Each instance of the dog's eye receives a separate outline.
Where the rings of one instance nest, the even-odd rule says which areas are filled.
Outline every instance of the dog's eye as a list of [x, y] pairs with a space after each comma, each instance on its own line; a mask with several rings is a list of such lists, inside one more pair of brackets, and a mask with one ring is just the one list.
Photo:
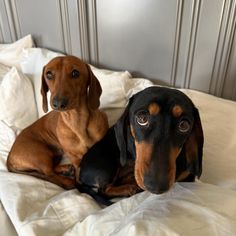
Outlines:
[[46, 74], [46, 78], [49, 80], [51, 80], [54, 76], [52, 72], [51, 71], [47, 71]]
[[178, 125], [178, 130], [183, 133], [188, 132], [190, 130], [191, 126], [188, 120], [181, 120]]
[[137, 113], [136, 116], [136, 122], [141, 126], [147, 126], [149, 123], [149, 113], [146, 111], [141, 111]]
[[78, 70], [74, 69], [75, 70], [72, 70], [71, 74], [72, 78], [78, 78], [80, 76], [80, 72]]

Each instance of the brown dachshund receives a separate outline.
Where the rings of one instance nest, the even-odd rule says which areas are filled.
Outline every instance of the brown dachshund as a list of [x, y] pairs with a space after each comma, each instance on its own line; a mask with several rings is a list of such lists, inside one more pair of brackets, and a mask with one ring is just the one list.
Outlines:
[[[43, 98], [43, 108], [46, 113], [48, 111], [47, 92], [51, 91], [50, 104], [53, 110], [22, 131], [16, 139], [8, 156], [7, 165], [9, 171], [31, 175], [47, 180], [60, 186], [66, 189], [70, 189], [75, 187], [76, 179], [76, 169], [79, 167], [82, 157], [92, 145], [101, 139], [105, 134], [108, 128], [108, 123], [106, 115], [98, 109], [100, 102], [99, 100], [102, 90], [99, 82], [92, 72], [89, 66], [74, 56], [66, 56], [53, 59], [43, 68], [41, 93]], [[72, 165], [68, 164], [60, 165], [60, 162], [63, 154], [71, 161]]]
[[184, 94], [178, 90], [161, 87], [150, 87], [138, 93], [131, 98], [123, 114], [116, 124], [108, 130], [107, 134], [86, 153], [81, 163], [80, 176], [78, 187], [79, 191], [88, 193], [101, 203], [106, 204], [110, 204], [109, 198], [118, 197], [130, 196], [140, 191], [145, 190], [158, 194], [168, 191], [176, 181], [194, 181], [195, 177], [200, 177], [202, 170], [203, 134], [201, 123], [198, 111], [190, 99]]

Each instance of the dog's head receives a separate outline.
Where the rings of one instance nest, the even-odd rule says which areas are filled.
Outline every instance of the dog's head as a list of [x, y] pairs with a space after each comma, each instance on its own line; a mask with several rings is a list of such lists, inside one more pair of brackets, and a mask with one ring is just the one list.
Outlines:
[[41, 92], [43, 99], [43, 111], [48, 112], [47, 93], [49, 90], [51, 93], [50, 104], [52, 109], [61, 111], [73, 109], [85, 103], [92, 109], [97, 109], [100, 103], [99, 100], [102, 90], [99, 82], [92, 72], [89, 66], [83, 62], [79, 58], [72, 56], [61, 56], [53, 59], [43, 68], [42, 77], [42, 81]]
[[123, 166], [126, 162], [128, 152], [135, 158], [135, 178], [140, 188], [155, 193], [161, 193], [167, 191], [180, 176], [184, 173], [184, 177], [189, 174], [200, 177], [202, 170], [203, 133], [200, 119], [198, 111], [195, 107], [190, 99], [184, 94], [178, 90], [160, 87], [150, 87], [138, 93], [131, 98], [123, 114], [115, 126], [116, 137], [121, 154], [120, 161]]

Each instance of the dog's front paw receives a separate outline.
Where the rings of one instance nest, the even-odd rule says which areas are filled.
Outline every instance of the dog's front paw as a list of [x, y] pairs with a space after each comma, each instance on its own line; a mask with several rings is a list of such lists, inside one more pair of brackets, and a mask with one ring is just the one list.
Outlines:
[[63, 164], [65, 165], [60, 165], [55, 168], [55, 172], [60, 175], [62, 175], [68, 177], [75, 178], [75, 169], [73, 165], [71, 164]]
[[63, 173], [64, 176], [73, 177], [75, 177], [75, 169], [73, 165], [69, 164], [68, 165], [68, 169], [65, 171]]
[[131, 185], [128, 185], [127, 188], [127, 195], [130, 196], [134, 195], [142, 190], [136, 185], [134, 184]]

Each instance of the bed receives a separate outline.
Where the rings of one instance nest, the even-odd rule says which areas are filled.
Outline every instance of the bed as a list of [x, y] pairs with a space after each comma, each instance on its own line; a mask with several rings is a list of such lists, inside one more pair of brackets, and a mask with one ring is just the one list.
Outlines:
[[[40, 81], [42, 68], [50, 59], [63, 54], [35, 46], [32, 37], [29, 35], [13, 43], [0, 45], [0, 163], [0, 220], [1, 235], [97, 235], [226, 235], [236, 235], [236, 124], [236, 102], [224, 99], [191, 89], [180, 89], [191, 98], [200, 112], [205, 138], [203, 162], [203, 173], [200, 179], [193, 183], [175, 183], [172, 189], [166, 193], [159, 195], [152, 194], [145, 191], [131, 197], [117, 200], [115, 204], [108, 207], [103, 207], [99, 205], [88, 195], [75, 190], [66, 191], [51, 183], [29, 176], [11, 173], [7, 172], [6, 163], [7, 156], [13, 142], [21, 130], [43, 115], [40, 91]], [[130, 97], [137, 92], [149, 86], [160, 86], [147, 78], [135, 78], [127, 71], [117, 71], [97, 68], [91, 65], [93, 72], [100, 81], [103, 91], [101, 98], [101, 108], [107, 113], [110, 125], [114, 124], [121, 114]]]

